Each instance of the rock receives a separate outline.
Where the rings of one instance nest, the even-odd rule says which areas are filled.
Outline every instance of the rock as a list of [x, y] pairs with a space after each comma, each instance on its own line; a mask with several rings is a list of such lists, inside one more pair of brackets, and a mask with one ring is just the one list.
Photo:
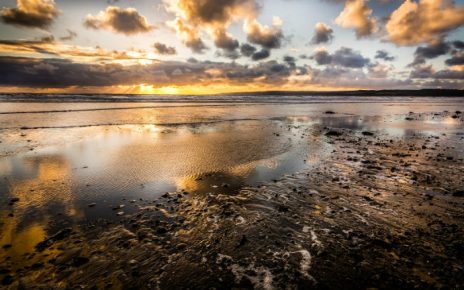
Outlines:
[[135, 265], [139, 262], [137, 260], [133, 259], [128, 262], [130, 266], [131, 265]]
[[460, 190], [453, 192], [452, 195], [456, 197], [464, 197], [464, 190]]
[[77, 267], [79, 267], [89, 262], [89, 258], [81, 256], [77, 256], [79, 257], [74, 257], [72, 260], [72, 266]]
[[15, 203], [19, 201], [20, 199], [17, 197], [12, 198], [10, 199], [10, 203]]
[[14, 281], [14, 280], [13, 276], [9, 275], [6, 275], [2, 280], [2, 285], [7, 286], [7, 285], [11, 285]]
[[288, 206], [282, 205], [278, 205], [277, 210], [280, 212], [288, 212], [289, 208]]
[[329, 137], [333, 136], [337, 137], [342, 136], [342, 133], [337, 131], [331, 130], [329, 131], [324, 135]]
[[246, 236], [244, 235], [243, 234], [237, 246], [240, 247], [244, 245], [248, 240]]
[[373, 133], [368, 131], [364, 131], [361, 133], [365, 136], [372, 136], [375, 134]]
[[96, 203], [92, 203], [88, 204], [88, 207], [95, 207], [96, 205]]
[[37, 244], [35, 248], [36, 248], [36, 250], [40, 252], [44, 250], [56, 241], [61, 240], [62, 240], [67, 237], [72, 233], [72, 229], [68, 228], [66, 228], [61, 230], [51, 237]]

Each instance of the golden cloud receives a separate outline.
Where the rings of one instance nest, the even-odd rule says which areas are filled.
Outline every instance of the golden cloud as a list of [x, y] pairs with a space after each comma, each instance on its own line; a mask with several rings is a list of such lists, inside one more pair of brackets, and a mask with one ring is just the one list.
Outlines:
[[464, 7], [455, 7], [452, 1], [444, 0], [421, 0], [417, 3], [410, 0], [406, 0], [399, 8], [392, 13], [389, 20], [386, 25], [389, 40], [398, 45], [415, 45], [420, 43], [436, 41], [443, 37], [446, 33], [464, 24]]
[[0, 17], [4, 23], [19, 26], [35, 28], [40, 28], [44, 29], [50, 26], [58, 15], [59, 13], [55, 6], [55, 2], [52, 0], [17, 0], [17, 8], [2, 8], [0, 11]]
[[150, 25], [145, 17], [139, 14], [137, 10], [133, 8], [127, 8], [125, 9], [113, 6], [109, 6], [106, 10], [101, 12], [95, 16], [91, 15], [87, 16], [84, 21], [84, 25], [89, 28], [96, 29], [105, 29], [124, 34], [129, 35], [148, 32], [154, 28]]
[[352, 1], [347, 1], [345, 5], [344, 9], [340, 14], [335, 20], [335, 23], [342, 27], [355, 29], [357, 38], [360, 38], [369, 36], [378, 31], [378, 26], [376, 18], [371, 16], [373, 11], [366, 4], [366, 0], [354, 0]]

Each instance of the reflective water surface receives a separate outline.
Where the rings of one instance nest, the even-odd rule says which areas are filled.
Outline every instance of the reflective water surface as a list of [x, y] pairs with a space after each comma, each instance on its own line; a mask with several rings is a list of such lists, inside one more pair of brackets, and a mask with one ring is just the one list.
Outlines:
[[[2, 249], [1, 259], [20, 259], [46, 237], [66, 227], [111, 221], [116, 223], [121, 216], [134, 212], [137, 208], [136, 200], [156, 200], [166, 192], [185, 190], [193, 194], [222, 193], [232, 194], [243, 185], [256, 186], [285, 174], [291, 174], [309, 166], [317, 166], [331, 150], [331, 146], [321, 141], [320, 128], [347, 128], [355, 130], [382, 130], [389, 134], [406, 140], [409, 135], [455, 133], [463, 129], [462, 120], [452, 117], [454, 110], [464, 110], [463, 99], [454, 98], [450, 100], [422, 98], [418, 101], [393, 103], [377, 102], [349, 102], [285, 104], [238, 104], [114, 103], [0, 103], [0, 245]], [[405, 120], [405, 116], [414, 112], [441, 112], [451, 112], [424, 119], [419, 113], [413, 120]]]

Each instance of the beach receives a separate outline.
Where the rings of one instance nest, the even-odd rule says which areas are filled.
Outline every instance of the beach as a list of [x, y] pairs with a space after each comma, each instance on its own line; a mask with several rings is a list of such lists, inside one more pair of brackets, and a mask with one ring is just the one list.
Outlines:
[[369, 289], [463, 289], [464, 271], [464, 99], [460, 97], [325, 97], [265, 98], [249, 96], [223, 103], [218, 98], [169, 101], [157, 99], [138, 102], [85, 102], [78, 100], [42, 103], [32, 99], [1, 103], [0, 111], [0, 247], [0, 280], [5, 289], [181, 289]]

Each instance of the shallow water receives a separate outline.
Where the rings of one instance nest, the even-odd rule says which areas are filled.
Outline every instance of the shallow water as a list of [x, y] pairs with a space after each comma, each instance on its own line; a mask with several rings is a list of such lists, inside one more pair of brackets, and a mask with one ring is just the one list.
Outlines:
[[[464, 111], [464, 98], [422, 98], [395, 98], [395, 103], [388, 103], [382, 98], [370, 103], [364, 99], [349, 98], [345, 103], [339, 99], [328, 103], [310, 102], [273, 104], [256, 102], [252, 104], [187, 102], [179, 103], [0, 103], [0, 245], [13, 245], [8, 255], [14, 259], [30, 251], [45, 237], [65, 227], [109, 221], [117, 221], [122, 216], [136, 211], [138, 206], [132, 200], [155, 200], [166, 192], [185, 190], [192, 193], [232, 193], [245, 185], [257, 185], [320, 163], [332, 151], [330, 146], [310, 137], [313, 128], [347, 128], [355, 130], [382, 130], [393, 136], [406, 139], [413, 134], [435, 135], [462, 132], [464, 122], [451, 116], [455, 110]], [[441, 112], [450, 111], [437, 117], [425, 117], [414, 113], [414, 120], [406, 121], [404, 116], [411, 113]], [[462, 147], [450, 148], [456, 156], [462, 154]], [[20, 198], [13, 204], [9, 204], [12, 198]], [[331, 110], [336, 114], [325, 114]]]

